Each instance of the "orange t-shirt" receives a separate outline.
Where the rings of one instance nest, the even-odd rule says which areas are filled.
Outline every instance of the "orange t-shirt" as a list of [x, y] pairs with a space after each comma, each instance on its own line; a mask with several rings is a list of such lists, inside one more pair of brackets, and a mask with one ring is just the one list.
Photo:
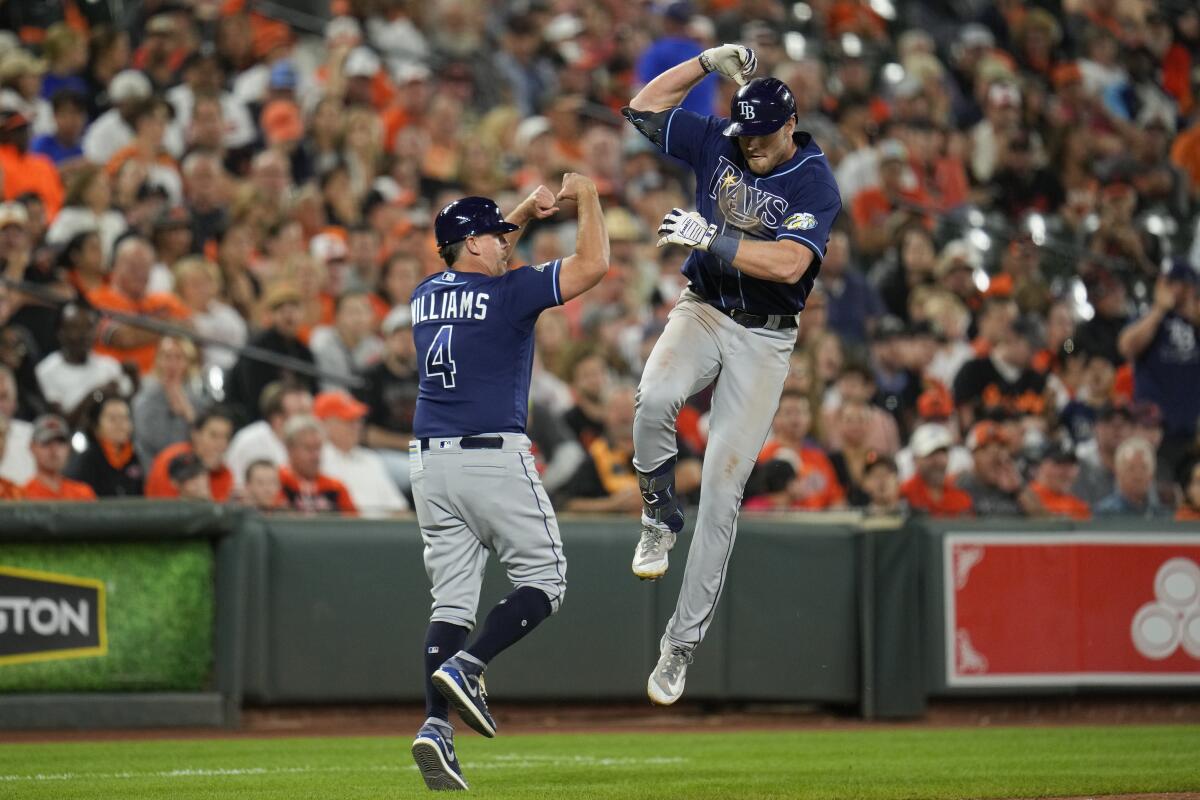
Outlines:
[[13, 200], [27, 192], [33, 192], [42, 198], [46, 211], [47, 220], [53, 220], [62, 206], [64, 193], [61, 177], [53, 161], [44, 155], [36, 153], [21, 154], [13, 145], [0, 146], [0, 171], [3, 175], [3, 195], [5, 200]]
[[288, 507], [294, 510], [306, 512], [330, 512], [337, 511], [349, 515], [356, 515], [357, 510], [344, 485], [338, 480], [319, 474], [314, 482], [299, 478], [289, 466], [280, 466], [280, 477], [282, 488]]
[[[852, 202], [851, 211], [854, 222], [859, 229], [864, 229], [881, 226], [898, 207], [893, 204], [879, 187], [875, 186], [860, 191]], [[902, 190], [900, 196], [908, 204], [922, 210], [926, 218], [931, 207], [930, 199], [924, 192]]]
[[1079, 498], [1069, 494], [1060, 494], [1035, 481], [1029, 484], [1029, 488], [1038, 498], [1047, 512], [1056, 516], [1068, 516], [1077, 520], [1090, 520], [1092, 515], [1088, 504]]
[[948, 477], [945, 482], [940, 500], [934, 498], [929, 488], [919, 475], [914, 475], [901, 485], [901, 493], [914, 511], [922, 511], [936, 517], [960, 517], [973, 515], [973, 502], [969, 494], [957, 488]]
[[[846, 494], [827, 455], [819, 448], [804, 446], [797, 452], [800, 462], [796, 470], [798, 479], [810, 487], [809, 493], [801, 500], [792, 503], [789, 508], [811, 510], [823, 510], [845, 503]], [[764, 446], [758, 457], [759, 463], [764, 463], [776, 455], [784, 447], [779, 441], [772, 439]]]
[[1175, 521], [1200, 521], [1200, 510], [1194, 509], [1187, 506], [1180, 506], [1174, 517]]
[[60, 479], [60, 485], [57, 490], [41, 480], [41, 475], [36, 475], [23, 488], [25, 499], [36, 500], [86, 501], [97, 499], [94, 490], [88, 484], [68, 479], [64, 477]]
[[[192, 445], [186, 441], [173, 444], [161, 451], [154, 461], [146, 480], [144, 493], [147, 498], [177, 498], [180, 494], [169, 478], [169, 465], [174, 458], [182, 454], [192, 452]], [[233, 493], [234, 482], [232, 472], [223, 464], [218, 470], [209, 470], [210, 491], [215, 502], [227, 502]]]
[[[140, 300], [134, 300], [111, 286], [104, 286], [88, 292], [87, 299], [95, 308], [127, 314], [148, 316], [170, 321], [187, 320], [192, 313], [175, 295], [168, 293], [150, 294]], [[143, 376], [152, 369], [157, 347], [156, 343], [149, 344], [134, 348], [116, 348], [99, 342], [93, 348], [99, 354], [111, 356], [120, 362], [133, 361]]]
[[24, 493], [21, 487], [5, 479], [0, 478], [0, 501], [16, 501], [24, 499]]

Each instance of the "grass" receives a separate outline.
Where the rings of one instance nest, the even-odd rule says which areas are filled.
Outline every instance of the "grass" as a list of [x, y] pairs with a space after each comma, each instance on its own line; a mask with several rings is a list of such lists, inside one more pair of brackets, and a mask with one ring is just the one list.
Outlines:
[[[1200, 791], [1200, 726], [936, 729], [674, 734], [529, 735], [485, 740], [467, 732], [455, 742], [474, 795], [501, 800], [512, 798], [687, 798], [691, 800], [710, 798], [997, 798]], [[290, 800], [394, 800], [429, 796], [408, 755], [408, 737], [249, 739], [2, 745], [0, 749], [0, 797], [7, 799], [104, 800], [244, 798]]]

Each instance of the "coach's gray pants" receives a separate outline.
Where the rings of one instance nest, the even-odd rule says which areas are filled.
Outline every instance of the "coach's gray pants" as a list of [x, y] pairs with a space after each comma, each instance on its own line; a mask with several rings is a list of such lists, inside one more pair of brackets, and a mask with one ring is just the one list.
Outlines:
[[534, 586], [548, 595], [553, 613], [558, 611], [565, 591], [566, 564], [556, 519], [529, 452], [530, 441], [522, 434], [480, 434], [504, 438], [503, 449], [461, 449], [458, 438], [431, 438], [429, 451], [409, 450], [414, 503], [424, 542], [424, 563], [432, 584], [432, 621], [445, 622], [473, 629], [488, 552], [496, 553], [514, 586]]
[[685, 400], [715, 380], [710, 417], [710, 430], [703, 464], [701, 494], [694, 534], [675, 611], [666, 628], [667, 638], [674, 644], [693, 647], [703, 639], [720, 596], [736, 536], [736, 522], [746, 482], [770, 430], [795, 343], [797, 330], [778, 331], [744, 328], [685, 289], [648, 361], [638, 388], [634, 428], [635, 468], [647, 473], [677, 454], [675, 420]]

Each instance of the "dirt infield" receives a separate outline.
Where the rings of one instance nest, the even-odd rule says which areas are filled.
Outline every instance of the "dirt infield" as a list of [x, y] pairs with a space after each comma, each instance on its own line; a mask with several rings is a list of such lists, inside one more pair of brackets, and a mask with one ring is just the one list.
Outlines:
[[[667, 710], [640, 703], [589, 705], [511, 704], [495, 703], [497, 720], [505, 733], [681, 732], [763, 730], [845, 730], [878, 728], [1162, 724], [1200, 724], [1200, 697], [1112, 696], [1093, 697], [948, 701], [933, 703], [922, 718], [904, 721], [868, 721], [854, 716], [852, 709], [841, 710], [790, 704], [721, 704], [683, 703]], [[209, 729], [163, 729], [0, 732], [0, 742], [43, 742], [159, 739], [262, 738], [301, 736], [360, 736], [405, 735], [417, 729], [423, 720], [422, 708], [414, 705], [390, 706], [357, 706], [245, 709], [240, 730]]]

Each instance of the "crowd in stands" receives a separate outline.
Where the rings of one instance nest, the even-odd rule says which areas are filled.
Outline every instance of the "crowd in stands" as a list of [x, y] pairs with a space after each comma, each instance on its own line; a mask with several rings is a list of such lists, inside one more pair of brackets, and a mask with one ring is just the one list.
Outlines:
[[[485, 194], [509, 210], [540, 184], [556, 189], [565, 170], [585, 173], [599, 185], [612, 244], [612, 269], [597, 289], [539, 320], [529, 428], [542, 477], [559, 510], [637, 514], [642, 504], [631, 462], [634, 386], [683, 284], [680, 249], [655, 247], [657, 225], [671, 207], [694, 208], [691, 172], [658, 152], [621, 119], [620, 108], [653, 75], [724, 40], [754, 47], [760, 69], [792, 87], [802, 129], [811, 132], [836, 171], [844, 208], [807, 306], [772, 432], [744, 495], [747, 513], [860, 509], [869, 514], [1129, 516], [1200, 520], [1200, 235], [1200, 7], [1187, 0], [919, 0], [714, 0], [672, 3], [617, 0], [338, 0], [320, 32], [262, 14], [251, 0], [147, 0], [141, 3], [51, 1], [0, 5], [0, 501], [155, 496], [237, 502], [259, 509], [392, 515], [410, 508], [407, 454], [418, 385], [408, 300], [416, 283], [444, 269], [432, 243], [431, 218], [449, 200]], [[698, 492], [711, 391], [689, 400], [679, 417], [678, 489]], [[515, 261], [538, 264], [570, 253], [575, 238], [570, 214], [530, 224]], [[710, 76], [687, 97], [689, 109], [725, 115], [735, 84]]]

